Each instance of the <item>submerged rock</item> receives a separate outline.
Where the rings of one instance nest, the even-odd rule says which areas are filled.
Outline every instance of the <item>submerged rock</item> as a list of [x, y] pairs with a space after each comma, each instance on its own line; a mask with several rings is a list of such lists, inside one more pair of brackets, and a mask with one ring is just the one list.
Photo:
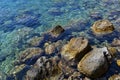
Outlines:
[[[58, 57], [51, 58], [47, 58], [43, 56], [44, 57], [40, 57], [30, 70], [28, 71], [25, 78], [27, 79], [25, 80], [45, 80], [43, 79], [48, 80], [46, 79], [54, 80], [52, 79], [51, 78], [51, 77], [55, 77], [54, 78], [59, 75], [61, 71], [59, 67], [58, 68], [58, 63], [56, 63], [60, 60], [59, 59]], [[57, 80], [59, 79], [54, 79]]]
[[120, 80], [120, 75], [115, 74], [111, 76], [108, 80]]
[[112, 43], [112, 46], [120, 46], [120, 39], [115, 38]]
[[113, 54], [111, 54], [111, 51], [110, 53], [106, 47], [102, 47], [104, 48], [95, 48], [84, 56], [81, 60], [78, 65], [78, 70], [82, 73], [89, 77], [93, 78], [97, 78], [101, 76], [105, 73], [107, 72], [109, 66], [109, 62], [111, 59]]
[[113, 32], [115, 28], [114, 27], [112, 23], [107, 20], [99, 20], [95, 22], [91, 28], [94, 33], [96, 34], [103, 35], [108, 34]]
[[29, 39], [28, 41], [27, 39], [27, 43], [31, 46], [39, 46], [39, 45], [41, 41], [42, 39], [43, 41], [43, 37], [34, 36], [34, 37]]
[[120, 60], [119, 58], [116, 62], [119, 67], [120, 67]]
[[4, 72], [0, 71], [0, 80], [6, 80], [7, 76]]
[[77, 37], [79, 38], [72, 38], [68, 44], [64, 45], [62, 49], [61, 54], [69, 60], [74, 59], [78, 60], [79, 61], [85, 54], [91, 50], [91, 48], [89, 44], [88, 45], [88, 40], [82, 37]]
[[47, 45], [45, 48], [45, 52], [48, 54], [51, 54], [55, 52], [56, 46], [55, 48], [55, 44], [49, 44], [51, 45]]
[[50, 32], [51, 36], [56, 37], [57, 37], [62, 33], [65, 31], [60, 25], [57, 25], [57, 26], [53, 28]]
[[36, 61], [36, 59], [40, 57], [40, 56], [43, 52], [44, 51], [40, 48], [27, 48], [26, 50], [22, 51], [20, 56], [18, 60], [19, 60], [20, 63], [28, 63], [29, 65], [30, 62], [34, 62], [34, 58]]

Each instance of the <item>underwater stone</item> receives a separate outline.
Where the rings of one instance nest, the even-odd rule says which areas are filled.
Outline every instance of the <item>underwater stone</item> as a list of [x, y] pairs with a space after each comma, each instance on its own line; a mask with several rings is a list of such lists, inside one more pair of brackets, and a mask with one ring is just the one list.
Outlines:
[[61, 52], [62, 56], [66, 57], [68, 60], [74, 59], [79, 61], [85, 54], [91, 50], [91, 48], [89, 44], [88, 45], [88, 40], [82, 37], [77, 37], [79, 38], [72, 38], [68, 44], [64, 45]]
[[63, 26], [58, 25], [54, 27], [50, 32], [51, 36], [56, 37], [57, 37], [65, 31], [62, 27]]
[[[57, 61], [58, 63], [59, 59], [58, 57], [48, 58], [44, 57], [46, 56], [42, 56], [42, 58], [41, 56], [29, 71], [28, 71], [26, 76], [26, 80], [42, 80], [46, 79], [44, 80], [51, 78], [51, 77], [55, 77], [59, 75], [57, 74], [60, 74], [61, 71], [59, 67], [58, 66]], [[37, 69], [38, 72], [36, 72]], [[54, 79], [49, 79], [52, 80]]]
[[91, 28], [94, 33], [99, 35], [103, 35], [111, 33], [114, 31], [114, 27], [112, 23], [107, 20], [99, 20], [95, 22], [94, 22], [93, 26]]
[[89, 77], [93, 78], [97, 78], [102, 76], [103, 74], [107, 72], [110, 62], [110, 61], [112, 57], [110, 53], [106, 47], [102, 47], [104, 48], [95, 48], [84, 56], [81, 60], [78, 65], [78, 70], [82, 73]]
[[10, 75], [11, 74], [15, 76], [27, 66], [25, 64], [21, 64], [23, 65], [16, 66], [10, 71]]
[[108, 80], [120, 80], [120, 75], [116, 74], [115, 74], [111, 76]]
[[40, 58], [39, 57], [43, 52], [44, 51], [40, 48], [28, 48], [20, 53], [22, 54], [20, 55], [19, 60], [21, 63], [25, 63], [33, 60], [34, 62], [34, 59]]
[[43, 37], [33, 36], [35, 37], [33, 37], [28, 40], [27, 41], [28, 44], [32, 46], [39, 46], [40, 43], [43, 39]]
[[112, 42], [112, 46], [120, 46], [120, 39], [114, 38], [114, 40]]

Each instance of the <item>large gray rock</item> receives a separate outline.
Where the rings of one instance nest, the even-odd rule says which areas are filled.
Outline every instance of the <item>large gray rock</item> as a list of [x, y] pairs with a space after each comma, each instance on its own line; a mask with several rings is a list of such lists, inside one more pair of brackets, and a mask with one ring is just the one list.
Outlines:
[[108, 71], [109, 63], [109, 59], [110, 61], [112, 57], [110, 53], [106, 47], [102, 47], [104, 48], [95, 48], [84, 56], [81, 60], [78, 65], [78, 70], [82, 73], [89, 77], [93, 78], [97, 78], [101, 76], [105, 73], [106, 73], [107, 69]]

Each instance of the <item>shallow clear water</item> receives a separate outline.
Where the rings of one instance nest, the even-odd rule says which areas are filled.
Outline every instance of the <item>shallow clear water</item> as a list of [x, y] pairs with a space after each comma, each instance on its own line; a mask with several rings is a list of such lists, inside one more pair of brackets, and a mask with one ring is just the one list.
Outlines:
[[[6, 75], [13, 67], [13, 63], [16, 58], [19, 54], [20, 51], [28, 47], [29, 47], [26, 43], [27, 39], [33, 36], [36, 36], [41, 34], [41, 33], [51, 29], [52, 28], [56, 26], [54, 25], [61, 25], [66, 29], [70, 28], [68, 27], [73, 27], [75, 33], [72, 33], [73, 35], [77, 36], [79, 33], [76, 33], [78, 29], [78, 32], [81, 31], [85, 32], [85, 31], [89, 30], [94, 21], [102, 19], [107, 19], [111, 21], [115, 26], [118, 29], [120, 29], [120, 0], [65, 0], [28, 0], [30, 1], [22, 0], [1, 0], [0, 3], [0, 66], [1, 74], [3, 71]], [[82, 37], [84, 34], [87, 38], [90, 35], [92, 35], [91, 32], [87, 32], [85, 33], [81, 33]], [[108, 38], [104, 38], [111, 42], [111, 38], [109, 36]], [[102, 42], [102, 39], [99, 40], [98, 43]], [[90, 34], [88, 35], [86, 35], [86, 33]], [[119, 37], [118, 35], [115, 37]], [[80, 21], [80, 25], [79, 23]]]

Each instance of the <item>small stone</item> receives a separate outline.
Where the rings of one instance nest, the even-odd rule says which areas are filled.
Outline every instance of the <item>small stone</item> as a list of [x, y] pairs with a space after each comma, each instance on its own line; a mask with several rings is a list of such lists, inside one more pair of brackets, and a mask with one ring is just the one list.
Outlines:
[[119, 67], [120, 67], [120, 60], [119, 58], [116, 62]]
[[46, 46], [45, 51], [47, 54], [51, 54], [55, 52], [55, 45], [53, 44], [49, 44], [51, 45]]
[[72, 38], [68, 44], [64, 45], [62, 49], [61, 54], [69, 60], [73, 59], [80, 60], [85, 54], [91, 50], [91, 48], [89, 44], [88, 45], [88, 40], [82, 37], [77, 37], [79, 38]]
[[107, 61], [111, 60], [112, 56], [110, 54], [107, 48], [105, 47], [101, 48], [95, 48], [84, 56], [81, 60], [78, 65], [78, 70], [82, 73], [89, 77], [93, 78], [97, 78], [102, 76], [103, 74], [107, 72], [109, 66], [109, 62]]
[[21, 64], [23, 65], [15, 66], [15, 68], [13, 68], [10, 72], [10, 74], [16, 75], [17, 74], [25, 68], [27, 66], [25, 64]]
[[112, 42], [112, 46], [120, 46], [120, 39], [115, 38]]
[[99, 20], [95, 22], [91, 28], [94, 33], [96, 34], [103, 35], [108, 34], [113, 32], [115, 28], [114, 27], [112, 23], [107, 20]]
[[53, 37], [57, 37], [65, 31], [60, 25], [57, 25], [57, 26], [53, 28], [50, 32], [50, 33]]
[[69, 76], [68, 80], [81, 80], [83, 78], [80, 78], [81, 74], [80, 72], [75, 72], [70, 76]]
[[111, 76], [108, 80], [120, 80], [120, 75], [115, 74]]

